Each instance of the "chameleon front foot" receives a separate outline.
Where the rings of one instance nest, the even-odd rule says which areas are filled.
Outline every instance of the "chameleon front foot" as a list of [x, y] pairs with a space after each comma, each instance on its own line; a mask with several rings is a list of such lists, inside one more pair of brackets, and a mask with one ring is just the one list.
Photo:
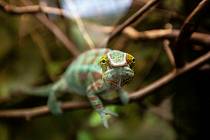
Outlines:
[[121, 101], [122, 103], [123, 104], [125, 105], [129, 103], [129, 97], [126, 91], [125, 91], [121, 89], [117, 90], [118, 93]]
[[118, 114], [111, 111], [107, 109], [102, 109], [104, 110], [98, 111], [98, 112], [100, 116], [102, 122], [105, 128], [108, 128], [109, 127], [108, 122], [108, 121], [107, 115], [109, 115], [117, 117], [118, 115]]

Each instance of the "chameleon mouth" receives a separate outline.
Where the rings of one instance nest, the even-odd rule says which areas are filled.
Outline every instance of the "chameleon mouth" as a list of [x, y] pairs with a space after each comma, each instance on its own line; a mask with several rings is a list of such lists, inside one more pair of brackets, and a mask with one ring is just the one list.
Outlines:
[[[133, 77], [134, 75], [134, 71], [128, 67], [123, 67], [119, 68], [107, 68], [107, 70], [104, 74], [104, 76], [108, 76], [110, 74], [120, 76], [122, 76], [126, 74], [129, 76], [127, 77]], [[124, 74], [121, 74], [122, 73]]]
[[131, 78], [124, 79], [120, 78], [119, 79], [113, 80], [107, 80], [108, 83], [114, 88], [120, 88], [131, 81], [133, 79]]
[[133, 79], [134, 75], [134, 71], [127, 66], [123, 66], [125, 67], [121, 67], [109, 68], [105, 73], [104, 71], [103, 78], [112, 88], [120, 88], [131, 81]]

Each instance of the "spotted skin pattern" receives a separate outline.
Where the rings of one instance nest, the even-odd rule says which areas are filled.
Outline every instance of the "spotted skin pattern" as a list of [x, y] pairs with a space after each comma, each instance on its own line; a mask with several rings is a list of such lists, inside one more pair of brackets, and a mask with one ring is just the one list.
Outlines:
[[33, 91], [28, 92], [29, 94], [44, 95], [48, 96], [48, 101], [47, 103], [49, 108], [53, 114], [58, 114], [62, 113], [59, 102], [56, 100], [59, 95], [60, 91], [67, 91], [81, 95], [83, 95], [87, 97], [90, 103], [94, 109], [98, 112], [105, 127], [107, 128], [108, 126], [106, 115], [118, 116], [117, 114], [108, 110], [104, 107], [102, 102], [99, 96], [100, 94], [109, 93], [110, 90], [115, 90], [120, 98], [123, 104], [128, 103], [129, 99], [127, 94], [121, 87], [129, 82], [133, 79], [134, 73], [133, 69], [134, 63], [134, 57], [131, 55], [120, 51], [107, 49], [103, 48], [104, 49], [93, 49], [86, 52], [82, 54], [77, 58], [73, 62], [67, 69], [61, 78], [51, 86], [49, 86], [45, 89], [46, 88], [38, 89], [33, 89]]

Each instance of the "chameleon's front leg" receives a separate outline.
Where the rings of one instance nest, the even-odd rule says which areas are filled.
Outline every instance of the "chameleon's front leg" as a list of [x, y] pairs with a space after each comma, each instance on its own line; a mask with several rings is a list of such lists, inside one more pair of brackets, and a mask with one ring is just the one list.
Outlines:
[[104, 127], [108, 128], [108, 124], [107, 120], [106, 115], [119, 116], [116, 113], [112, 112], [109, 110], [104, 108], [103, 104], [99, 97], [95, 94], [103, 92], [106, 87], [105, 86], [105, 85], [102, 80], [99, 80], [95, 82], [88, 87], [87, 92], [87, 96], [92, 106], [99, 114], [103, 123]]
[[123, 104], [128, 104], [129, 100], [129, 98], [128, 94], [125, 90], [121, 89], [118, 89], [117, 92], [120, 99]]

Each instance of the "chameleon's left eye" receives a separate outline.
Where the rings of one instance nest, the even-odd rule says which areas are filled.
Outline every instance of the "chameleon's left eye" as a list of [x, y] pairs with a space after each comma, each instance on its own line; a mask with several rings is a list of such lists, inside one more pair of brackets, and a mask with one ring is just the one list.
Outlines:
[[132, 55], [128, 54], [127, 53], [126, 60], [128, 64], [129, 64], [132, 69], [134, 68], [135, 64], [135, 59]]

